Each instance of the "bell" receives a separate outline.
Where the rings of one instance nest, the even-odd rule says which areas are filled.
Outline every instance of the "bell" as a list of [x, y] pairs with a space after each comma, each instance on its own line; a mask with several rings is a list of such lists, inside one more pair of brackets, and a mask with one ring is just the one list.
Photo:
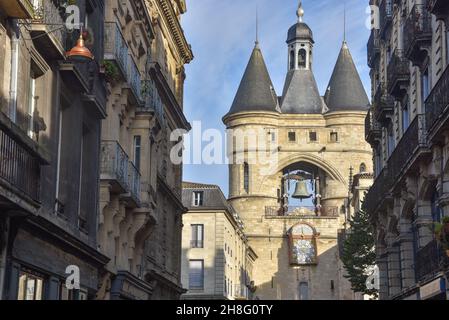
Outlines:
[[304, 200], [302, 199], [307, 199], [311, 197], [311, 195], [308, 190], [306, 181], [302, 180], [300, 181], [298, 181], [296, 185], [295, 191], [292, 196], [292, 198], [297, 199]]

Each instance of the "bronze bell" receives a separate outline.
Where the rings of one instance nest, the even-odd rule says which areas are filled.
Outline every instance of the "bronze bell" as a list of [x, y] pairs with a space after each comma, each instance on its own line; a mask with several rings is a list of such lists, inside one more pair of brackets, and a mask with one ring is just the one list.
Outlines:
[[309, 192], [308, 190], [306, 181], [302, 180], [301, 180], [296, 183], [296, 186], [294, 194], [293, 192], [292, 198], [301, 200], [310, 198], [312, 196]]

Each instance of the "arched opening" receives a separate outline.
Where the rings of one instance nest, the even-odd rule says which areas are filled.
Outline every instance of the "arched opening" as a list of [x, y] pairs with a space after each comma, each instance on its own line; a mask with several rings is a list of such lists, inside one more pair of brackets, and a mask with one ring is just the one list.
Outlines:
[[367, 167], [365, 163], [363, 163], [360, 165], [359, 172], [360, 173], [366, 173], [367, 171]]
[[289, 57], [290, 63], [290, 70], [296, 69], [295, 68], [295, 54], [294, 50], [291, 50], [290, 53], [290, 59]]
[[300, 266], [315, 265], [317, 262], [317, 250], [316, 239], [317, 235], [313, 227], [306, 223], [298, 223], [290, 229], [289, 235], [290, 243], [290, 261], [291, 265], [296, 266]]
[[298, 53], [298, 67], [301, 68], [306, 68], [307, 58], [307, 51], [304, 49], [300, 49]]

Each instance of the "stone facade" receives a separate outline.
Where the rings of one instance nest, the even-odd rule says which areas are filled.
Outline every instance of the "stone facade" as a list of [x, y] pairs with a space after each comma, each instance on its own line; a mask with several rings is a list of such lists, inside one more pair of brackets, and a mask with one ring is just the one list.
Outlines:
[[[181, 298], [188, 300], [212, 299], [225, 300], [252, 300], [254, 288], [251, 282], [253, 277], [252, 272], [255, 261], [257, 257], [252, 249], [248, 244], [248, 240], [245, 234], [245, 229], [238, 214], [228, 203], [218, 186], [189, 183], [184, 183], [183, 190], [183, 203], [190, 210], [183, 217], [182, 250], [182, 284], [187, 291]], [[190, 261], [203, 261], [203, 287], [194, 287], [189, 281], [190, 270], [189, 265]], [[202, 193], [202, 204], [195, 204], [195, 193]], [[193, 229], [198, 226], [201, 230], [200, 235]]]
[[[350, 212], [346, 207], [349, 191], [348, 187], [351, 168], [367, 171], [372, 170], [372, 150], [363, 138], [365, 119], [369, 102], [351, 58], [347, 44], [343, 44], [328, 90], [323, 98], [319, 95], [313, 75], [313, 40], [312, 31], [303, 21], [304, 10], [298, 10], [298, 23], [288, 30], [289, 69], [283, 94], [280, 98], [274, 92], [258, 43], [256, 45], [230, 112], [223, 119], [228, 129], [233, 130], [231, 141], [237, 141], [244, 136], [248, 138], [244, 143], [234, 142], [228, 154], [233, 160], [229, 167], [230, 177], [230, 203], [240, 215], [246, 227], [245, 232], [250, 245], [258, 256], [253, 272], [256, 289], [255, 295], [262, 299], [298, 300], [302, 299], [325, 300], [349, 300], [355, 298], [348, 282], [343, 276], [344, 271], [339, 259], [338, 237]], [[314, 202], [308, 206], [298, 201], [293, 205], [291, 180], [300, 180], [302, 174], [309, 175], [314, 187]], [[295, 243], [302, 238], [309, 247], [310, 260], [297, 263], [292, 257], [297, 248]], [[267, 151], [261, 151], [261, 143], [269, 146]], [[250, 136], [259, 141], [252, 144]]]
[[[172, 131], [180, 128], [188, 131], [190, 126], [183, 113], [184, 65], [192, 60], [193, 56], [180, 25], [180, 17], [186, 10], [185, 0], [128, 1], [78, 0], [69, 2], [80, 7], [84, 43], [94, 56], [92, 61], [80, 62], [69, 58], [66, 53], [80, 37], [80, 30], [68, 31], [65, 26], [65, 2], [53, 0], [32, 1], [18, 1], [3, 1], [0, 5], [0, 102], [0, 289], [0, 297], [6, 299], [178, 299], [183, 290], [180, 283], [181, 215], [185, 210], [181, 200], [182, 165], [173, 165], [168, 155], [173, 144], [169, 138]], [[67, 291], [65, 286], [66, 266], [79, 266], [81, 278], [81, 290]], [[28, 283], [35, 283], [34, 296], [25, 296], [23, 288]]]
[[448, 215], [447, 206], [447, 131], [447, 121], [449, 62], [449, 9], [447, 1], [382, 1], [369, 2], [379, 9], [379, 17], [375, 17], [376, 28], [372, 32], [368, 47], [368, 59], [371, 70], [373, 93], [373, 106], [366, 120], [366, 137], [372, 146], [374, 154], [375, 182], [367, 196], [367, 208], [376, 229], [378, 265], [380, 270], [380, 299], [446, 299], [448, 259], [436, 241], [432, 229], [433, 224]]
[[[103, 49], [100, 42], [86, 41], [86, 45], [95, 57], [94, 61], [80, 63], [66, 58], [65, 52], [73, 47], [80, 33], [78, 29], [69, 34], [64, 27], [55, 31], [48, 23], [63, 23], [64, 18], [55, 1], [35, 1], [37, 7], [20, 5], [30, 1], [2, 1], [0, 8], [0, 94], [1, 98], [0, 127], [0, 244], [0, 298], [13, 300], [33, 299], [92, 299], [98, 288], [101, 270], [110, 259], [97, 251], [98, 187], [99, 158], [101, 121], [105, 115], [105, 83], [99, 72]], [[77, 1], [82, 21], [103, 20], [103, 0], [90, 1]], [[71, 265], [78, 266], [80, 273], [80, 290], [69, 290], [64, 284], [67, 277], [66, 268]], [[88, 30], [90, 39], [99, 39], [103, 33], [103, 25], [92, 23]]]

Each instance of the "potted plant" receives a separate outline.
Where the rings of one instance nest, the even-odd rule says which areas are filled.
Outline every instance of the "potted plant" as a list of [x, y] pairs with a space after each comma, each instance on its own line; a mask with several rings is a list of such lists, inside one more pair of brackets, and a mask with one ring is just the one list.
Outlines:
[[435, 223], [435, 227], [434, 228], [436, 239], [441, 246], [445, 251], [447, 256], [449, 257], [449, 217], [444, 217], [442, 221], [442, 223]]
[[105, 72], [104, 73], [106, 80], [106, 81], [111, 82], [113, 83], [118, 81], [120, 77], [118, 68], [117, 67], [115, 64], [109, 61], [103, 61], [101, 65], [101, 72]]

